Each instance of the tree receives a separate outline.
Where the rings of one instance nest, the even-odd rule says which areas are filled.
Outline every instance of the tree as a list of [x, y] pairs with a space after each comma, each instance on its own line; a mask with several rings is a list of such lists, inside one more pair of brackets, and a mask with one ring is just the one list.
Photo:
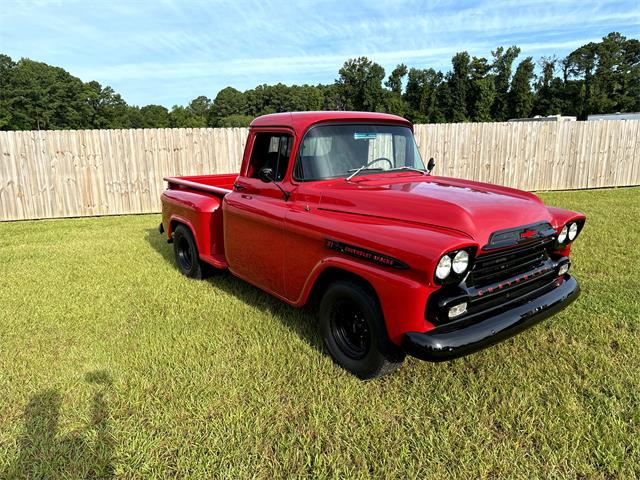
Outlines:
[[246, 108], [243, 93], [232, 87], [226, 87], [218, 93], [210, 110], [209, 124], [212, 126], [220, 126], [219, 123], [220, 119], [236, 114], [245, 114]]
[[470, 64], [470, 90], [468, 100], [469, 115], [473, 121], [482, 122], [489, 122], [493, 120], [491, 109], [494, 102], [496, 94], [495, 83], [495, 75], [490, 74], [491, 66], [485, 57], [473, 57]]
[[253, 116], [241, 115], [235, 114], [237, 115], [231, 115], [220, 119], [218, 127], [228, 128], [231, 127], [246, 127], [250, 124], [254, 117]]
[[477, 79], [473, 85], [473, 93], [471, 109], [472, 120], [478, 122], [489, 122], [493, 121], [491, 109], [496, 97], [495, 80], [492, 76]]
[[630, 111], [638, 104], [638, 96], [637, 83], [640, 76], [640, 41], [633, 39], [628, 39], [616, 31], [607, 35], [596, 47], [597, 64], [593, 77], [592, 94], [590, 100], [588, 113]]
[[593, 41], [571, 52], [567, 57], [566, 62], [569, 78], [577, 79], [576, 83], [578, 88], [574, 90], [574, 94], [572, 100], [577, 107], [577, 115], [582, 119], [586, 118], [591, 108], [593, 75], [597, 61], [597, 46]]
[[123, 128], [149, 128], [142, 113], [140, 108], [136, 106], [128, 106], [122, 120], [123, 122]]
[[561, 97], [562, 82], [559, 78], [555, 77], [556, 66], [558, 62], [557, 58], [553, 57], [542, 57], [539, 62], [541, 73], [535, 86], [535, 90], [534, 103], [532, 109], [532, 115], [537, 115], [546, 116], [560, 114], [563, 112]]
[[322, 89], [316, 86], [309, 85], [305, 85], [299, 86], [293, 85], [290, 90], [293, 101], [293, 110], [298, 111], [317, 111], [323, 109], [324, 97]]
[[386, 86], [393, 92], [398, 94], [402, 94], [402, 84], [403, 78], [407, 75], [408, 71], [406, 64], [399, 64], [392, 72], [385, 83], [385, 87]]
[[492, 53], [494, 60], [492, 67], [495, 73], [495, 100], [492, 109], [492, 115], [495, 121], [503, 121], [507, 120], [508, 114], [508, 94], [510, 83], [513, 62], [520, 53], [520, 49], [514, 45], [504, 50], [504, 47], [499, 47]]
[[562, 95], [566, 104], [570, 108], [583, 120], [591, 113], [607, 113], [640, 110], [640, 42], [636, 39], [628, 39], [617, 32], [611, 32], [598, 43], [592, 42], [582, 46], [572, 52], [562, 61], [563, 71], [563, 84]]
[[447, 83], [449, 87], [449, 101], [447, 118], [453, 122], [463, 122], [468, 121], [467, 97], [470, 92], [470, 82], [469, 78], [470, 72], [470, 55], [466, 52], [459, 52], [452, 59], [452, 70], [447, 76]]
[[187, 107], [174, 105], [169, 115], [169, 122], [171, 127], [178, 128], [198, 128], [207, 127], [212, 107], [212, 102], [207, 96], [198, 96], [190, 102]]
[[443, 81], [443, 74], [432, 69], [420, 69], [412, 68], [409, 70], [406, 90], [404, 97], [408, 108], [408, 115], [411, 120], [417, 123], [435, 123], [444, 121], [444, 113], [441, 107], [439, 88]]
[[531, 82], [534, 77], [534, 70], [535, 66], [531, 57], [527, 57], [519, 64], [514, 75], [509, 92], [509, 110], [511, 118], [527, 118], [530, 116], [533, 104], [533, 95], [531, 89]]
[[202, 128], [207, 126], [208, 121], [211, 111], [211, 100], [202, 95], [191, 100], [186, 108], [180, 105], [174, 105], [169, 113], [169, 125], [174, 128]]
[[159, 105], [146, 105], [139, 110], [142, 117], [142, 128], [166, 128], [170, 127], [169, 111], [163, 106]]
[[467, 107], [470, 119], [476, 122], [489, 122], [493, 120], [491, 113], [491, 107], [496, 98], [495, 75], [491, 74], [491, 65], [485, 57], [473, 57], [469, 66], [469, 92], [467, 96]]
[[91, 128], [128, 128], [127, 115], [128, 106], [121, 96], [108, 86], [103, 88], [96, 80], [85, 84], [85, 92], [91, 115], [88, 123]]
[[339, 71], [339, 77], [336, 81], [336, 85], [342, 108], [345, 110], [368, 111], [376, 111], [380, 105], [381, 107], [383, 94], [382, 82], [385, 73], [383, 67], [371, 61], [365, 57], [358, 57], [360, 58], [348, 60]]
[[0, 54], [0, 79], [3, 80], [2, 84], [4, 84], [4, 80], [8, 79], [7, 75], [14, 67], [15, 69], [16, 64], [11, 58], [10, 56], [4, 54]]
[[198, 115], [194, 115], [193, 111], [189, 107], [185, 107], [177, 105], [174, 105], [169, 113], [169, 123], [171, 128], [200, 128], [207, 127], [207, 122], [208, 120], [206, 116]]
[[63, 69], [27, 59], [22, 59], [15, 64], [10, 61], [9, 57], [3, 56], [1, 64], [3, 80], [2, 87], [2, 106], [3, 128], [26, 130], [44, 129], [89, 128], [90, 108], [86, 100], [86, 93], [84, 85], [80, 79], [71, 75]]
[[406, 116], [408, 108], [407, 104], [400, 93], [398, 93], [388, 90], [383, 90], [383, 95], [381, 103], [377, 106], [377, 111], [388, 113], [402, 117]]
[[200, 117], [205, 119], [208, 117], [212, 104], [211, 100], [205, 96], [198, 96], [191, 101], [188, 106], [189, 113], [194, 117]]
[[0, 129], [4, 129], [10, 126], [13, 114], [9, 104], [9, 101], [11, 97], [11, 93], [7, 87], [9, 83], [12, 70], [16, 67], [16, 63], [8, 56], [0, 53]]
[[399, 64], [392, 72], [385, 83], [385, 85], [389, 90], [384, 91], [383, 102], [384, 106], [383, 109], [385, 112], [401, 116], [406, 115], [408, 107], [402, 95], [402, 85], [403, 79], [407, 74], [408, 70], [405, 64]]
[[315, 87], [321, 95], [322, 99], [320, 110], [340, 110], [341, 102], [337, 86], [333, 83], [328, 85], [318, 85]]

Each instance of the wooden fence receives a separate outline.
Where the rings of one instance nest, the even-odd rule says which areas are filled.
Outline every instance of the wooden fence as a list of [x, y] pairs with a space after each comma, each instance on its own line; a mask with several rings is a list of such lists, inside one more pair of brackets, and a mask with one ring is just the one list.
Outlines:
[[[30, 219], [156, 212], [160, 210], [159, 196], [164, 188], [162, 176], [238, 172], [248, 131], [239, 128], [227, 129], [167, 129], [0, 132], [0, 220]], [[436, 158], [435, 174], [466, 178], [531, 190], [551, 190], [640, 185], [640, 120], [623, 121], [575, 122], [531, 122], [416, 125], [416, 138], [425, 161], [430, 157]]]

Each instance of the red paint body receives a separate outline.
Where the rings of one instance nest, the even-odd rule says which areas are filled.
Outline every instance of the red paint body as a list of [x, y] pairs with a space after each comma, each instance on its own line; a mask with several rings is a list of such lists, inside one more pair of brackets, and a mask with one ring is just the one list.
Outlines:
[[[583, 214], [545, 206], [534, 194], [505, 187], [408, 171], [384, 172], [358, 176], [348, 182], [343, 178], [303, 182], [293, 181], [292, 170], [301, 140], [309, 128], [320, 123], [368, 123], [412, 126], [407, 120], [387, 114], [346, 112], [278, 113], [258, 118], [251, 125], [240, 174], [168, 178], [169, 189], [162, 194], [164, 230], [170, 238], [177, 222], [187, 224], [195, 236], [201, 260], [220, 268], [227, 268], [235, 275], [294, 306], [303, 306], [321, 272], [333, 267], [361, 277], [373, 287], [379, 299], [390, 339], [399, 345], [405, 332], [427, 332], [435, 327], [424, 315], [428, 297], [441, 287], [434, 280], [435, 265], [443, 254], [462, 247], [475, 247], [480, 256], [492, 232], [547, 221], [558, 231], [570, 220], [584, 219]], [[286, 175], [279, 185], [291, 195], [287, 202], [276, 185], [246, 176], [255, 134], [267, 131], [286, 131], [293, 135], [293, 145]], [[391, 257], [409, 266], [398, 270], [326, 248], [325, 239], [331, 239]], [[568, 246], [558, 253], [568, 257]]]

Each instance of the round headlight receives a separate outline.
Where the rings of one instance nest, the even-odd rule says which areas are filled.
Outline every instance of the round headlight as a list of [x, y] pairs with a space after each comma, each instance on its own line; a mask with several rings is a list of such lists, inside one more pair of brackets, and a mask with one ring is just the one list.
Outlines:
[[570, 241], [572, 241], [576, 238], [578, 231], [578, 226], [576, 222], [570, 224], [568, 231], [568, 237]]
[[469, 262], [469, 257], [468, 253], [464, 250], [460, 250], [454, 257], [453, 261], [452, 266], [453, 271], [457, 274], [461, 274], [468, 268]]
[[443, 280], [448, 277], [451, 271], [451, 259], [448, 255], [444, 255], [440, 260], [437, 265], [435, 274], [438, 279]]
[[559, 235], [558, 234], [558, 239], [557, 239], [559, 243], [564, 243], [567, 237], [568, 233], [568, 228], [566, 224], [562, 229]]

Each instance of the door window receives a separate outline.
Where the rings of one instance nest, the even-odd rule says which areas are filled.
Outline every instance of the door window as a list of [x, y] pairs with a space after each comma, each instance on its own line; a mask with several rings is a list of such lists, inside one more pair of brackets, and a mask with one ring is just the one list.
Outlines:
[[256, 134], [254, 142], [247, 176], [254, 178], [258, 178], [261, 168], [272, 168], [275, 180], [280, 182], [285, 176], [293, 143], [293, 137], [289, 134], [278, 132], [260, 133]]

